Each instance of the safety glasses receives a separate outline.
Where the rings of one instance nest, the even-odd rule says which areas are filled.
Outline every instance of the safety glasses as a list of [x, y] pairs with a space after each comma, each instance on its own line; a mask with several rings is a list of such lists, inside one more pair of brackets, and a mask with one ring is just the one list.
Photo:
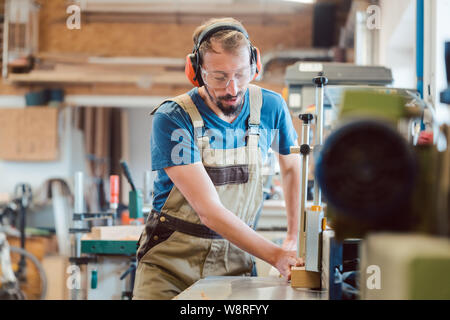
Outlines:
[[207, 71], [200, 67], [202, 74], [202, 78], [205, 84], [210, 87], [214, 89], [221, 89], [225, 88], [229, 86], [231, 79], [240, 87], [247, 85], [250, 82], [254, 72], [254, 65], [249, 65], [249, 66], [229, 72], [217, 71]]

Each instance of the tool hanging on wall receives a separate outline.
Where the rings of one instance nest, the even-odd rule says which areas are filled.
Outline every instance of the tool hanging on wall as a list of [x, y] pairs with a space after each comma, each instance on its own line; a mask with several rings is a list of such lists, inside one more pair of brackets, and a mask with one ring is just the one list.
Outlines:
[[116, 225], [117, 223], [117, 212], [119, 204], [119, 176], [117, 175], [114, 175], [110, 176], [110, 209], [113, 213], [112, 225]]
[[136, 188], [127, 164], [125, 161], [121, 161], [121, 166], [128, 181], [132, 189], [129, 193], [129, 215], [130, 219], [135, 219], [131, 222], [135, 224], [140, 224], [139, 219], [143, 218], [143, 196], [141, 190]]
[[123, 291], [121, 296], [122, 300], [131, 300], [132, 298], [135, 279], [137, 266], [136, 257], [134, 256], [130, 259], [129, 263], [129, 267], [120, 277], [121, 281], [125, 280], [128, 276], [129, 279], [126, 285], [127, 290]]

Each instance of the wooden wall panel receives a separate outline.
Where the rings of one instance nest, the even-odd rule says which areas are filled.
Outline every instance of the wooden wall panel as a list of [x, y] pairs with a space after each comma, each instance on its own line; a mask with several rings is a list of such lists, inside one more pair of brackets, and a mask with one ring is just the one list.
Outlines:
[[57, 160], [59, 152], [58, 147], [58, 109], [47, 107], [35, 107], [23, 109], [21, 108], [6, 109], [0, 109], [0, 159], [10, 161], [52, 161]]
[[[192, 50], [192, 34], [194, 30], [201, 22], [209, 17], [203, 16], [193, 17], [189, 19], [181, 19], [178, 23], [175, 14], [172, 24], [169, 19], [159, 20], [149, 17], [147, 22], [100, 22], [91, 22], [82, 14], [81, 30], [69, 30], [66, 26], [66, 20], [68, 16], [66, 12], [67, 1], [61, 0], [43, 1], [40, 16], [40, 52], [65, 53], [117, 56], [150, 56], [183, 57]], [[262, 52], [275, 49], [301, 47], [307, 47], [311, 46], [312, 6], [305, 6], [305, 9], [297, 13], [256, 16], [237, 16], [236, 18], [242, 21], [248, 30], [253, 43], [260, 48]]]

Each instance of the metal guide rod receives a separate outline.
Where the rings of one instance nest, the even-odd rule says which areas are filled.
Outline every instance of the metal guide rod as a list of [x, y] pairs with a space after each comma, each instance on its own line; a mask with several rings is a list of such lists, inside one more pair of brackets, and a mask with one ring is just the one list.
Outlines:
[[301, 173], [300, 196], [300, 205], [299, 226], [297, 242], [297, 257], [304, 257], [305, 253], [305, 215], [307, 196], [308, 179], [309, 167], [308, 168], [310, 148], [309, 145], [309, 140], [310, 122], [313, 118], [313, 114], [303, 114], [298, 117], [303, 121], [302, 130], [302, 144], [300, 148], [301, 160]]
[[[318, 154], [323, 143], [323, 122], [324, 110], [324, 86], [328, 83], [328, 79], [321, 73], [313, 79], [313, 83], [315, 84], [316, 88], [315, 104], [316, 110], [316, 123], [315, 138], [314, 153], [316, 159]], [[315, 206], [321, 206], [321, 191], [317, 182], [314, 180], [314, 202], [313, 200]]]

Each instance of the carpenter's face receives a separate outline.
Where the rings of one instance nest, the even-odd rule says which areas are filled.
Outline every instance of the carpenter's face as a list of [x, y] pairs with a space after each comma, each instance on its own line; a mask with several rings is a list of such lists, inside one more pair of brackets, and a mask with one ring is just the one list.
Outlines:
[[215, 105], [226, 115], [232, 115], [239, 111], [244, 100], [244, 96], [249, 83], [253, 75], [252, 69], [250, 64], [249, 49], [246, 45], [241, 47], [235, 52], [231, 53], [224, 51], [220, 44], [213, 42], [212, 43], [212, 51], [207, 51], [203, 57], [203, 63], [201, 68], [202, 78], [210, 98]]

